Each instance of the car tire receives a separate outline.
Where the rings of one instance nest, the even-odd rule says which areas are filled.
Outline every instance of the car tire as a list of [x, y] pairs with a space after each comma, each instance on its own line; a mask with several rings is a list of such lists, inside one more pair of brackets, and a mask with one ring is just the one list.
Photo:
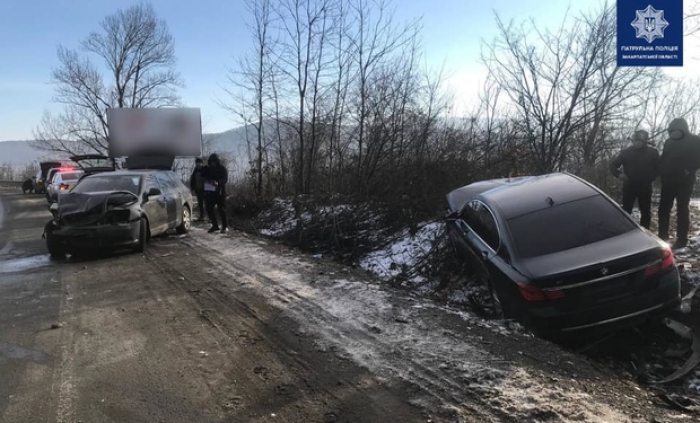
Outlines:
[[55, 258], [62, 258], [66, 256], [66, 252], [53, 235], [53, 231], [55, 228], [53, 222], [48, 222], [45, 228], [45, 237], [47, 249], [50, 255]]
[[490, 295], [493, 308], [493, 313], [495, 318], [500, 319], [510, 319], [517, 318], [517, 313], [515, 313], [512, 306], [508, 301], [508, 299], [501, 295], [495, 287], [490, 278], [488, 281], [488, 287]]
[[139, 237], [138, 244], [134, 247], [134, 252], [139, 253], [146, 253], [147, 245], [149, 237], [149, 226], [148, 221], [144, 216], [140, 220]]
[[178, 234], [186, 234], [190, 230], [192, 222], [192, 215], [189, 206], [185, 205], [183, 207], [182, 224], [175, 229]]

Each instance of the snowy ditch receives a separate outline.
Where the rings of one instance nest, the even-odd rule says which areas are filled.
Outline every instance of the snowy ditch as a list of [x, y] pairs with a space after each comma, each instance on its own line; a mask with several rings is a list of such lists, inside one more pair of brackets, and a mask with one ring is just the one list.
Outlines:
[[[395, 281], [397, 277], [402, 277], [402, 286], [421, 296], [433, 294], [438, 282], [421, 273], [421, 262], [433, 253], [445, 229], [444, 222], [421, 222], [413, 234], [406, 229], [389, 237], [377, 235], [375, 239], [389, 241], [382, 244], [377, 242], [375, 248], [359, 258], [356, 264], [382, 281]], [[323, 299], [325, 308], [334, 315], [349, 320], [351, 315], [357, 318], [354, 322], [357, 328], [372, 328], [386, 338], [401, 345], [416, 336], [408, 331], [406, 327], [400, 326], [394, 329], [376, 326], [373, 322], [385, 320], [392, 311], [372, 301], [382, 297], [380, 288], [367, 288], [374, 285], [362, 283], [362, 289], [368, 297], [361, 296], [354, 298], [360, 287], [357, 281], [344, 281], [336, 287], [325, 286], [323, 291], [314, 290], [314, 299]], [[279, 238], [297, 227], [300, 219], [302, 225], [308, 224], [314, 217], [306, 211], [296, 216], [292, 202], [277, 200], [272, 208], [276, 211], [265, 216], [268, 226], [259, 233], [274, 238]], [[689, 268], [684, 273], [684, 282], [692, 288], [700, 286], [700, 278], [697, 272], [700, 268], [700, 236], [691, 240], [691, 248], [677, 252], [677, 260]], [[459, 313], [461, 318], [473, 325], [486, 328], [495, 333], [508, 336], [528, 336], [517, 326], [514, 333], [509, 325], [503, 322], [481, 318], [467, 310], [452, 309], [449, 313]], [[355, 361], [362, 362], [368, 367], [376, 366], [377, 356], [363, 350], [367, 345], [349, 343], [346, 347], [348, 353]], [[460, 289], [452, 289], [447, 299], [449, 303], [465, 304], [472, 291], [481, 287], [465, 286]], [[685, 378], [683, 394], [695, 392], [700, 396], [700, 370], [696, 369], [691, 375]], [[352, 206], [317, 207], [316, 212], [331, 215], [354, 211]], [[416, 345], [434, 345], [434, 353], [446, 358], [451, 356], [440, 349], [441, 342], [423, 333], [428, 338]], [[700, 306], [698, 299], [688, 298], [679, 312], [686, 314], [691, 313], [691, 303], [695, 301], [692, 316], [700, 316], [697, 310]], [[445, 308], [436, 303], [419, 301], [413, 311], [430, 307]], [[506, 395], [505, 382], [500, 380], [500, 395]], [[662, 370], [663, 366], [653, 365], [658, 373], [668, 373], [668, 369]], [[696, 199], [691, 203], [694, 209], [700, 209], [700, 200]], [[508, 379], [517, 385], [520, 378], [511, 374]], [[466, 351], [457, 349], [460, 353], [475, 356], [475, 350]], [[377, 312], [367, 316], [367, 307]], [[632, 216], [639, 220], [638, 210]], [[610, 417], [607, 421], [618, 421], [617, 418]], [[421, 357], [421, 353], [416, 351], [415, 357]], [[524, 370], [515, 374], [523, 376]], [[514, 396], [519, 389], [509, 393]], [[318, 331], [323, 333], [322, 324]], [[448, 343], [453, 349], [454, 343]], [[526, 402], [534, 401], [530, 397]], [[383, 299], [380, 304], [387, 304]], [[364, 322], [361, 317], [368, 317]], [[438, 367], [436, 371], [445, 370]], [[588, 414], [584, 412], [579, 417]]]

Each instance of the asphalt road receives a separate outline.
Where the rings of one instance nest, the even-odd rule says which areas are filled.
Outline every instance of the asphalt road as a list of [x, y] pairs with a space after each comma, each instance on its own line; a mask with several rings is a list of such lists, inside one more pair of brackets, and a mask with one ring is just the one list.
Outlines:
[[[206, 287], [217, 275], [203, 265], [205, 252], [177, 237], [155, 240], [146, 255], [126, 254], [54, 262], [48, 258], [41, 236], [43, 227], [50, 216], [43, 196], [27, 195], [7, 190], [0, 191], [0, 394], [0, 421], [8, 423], [34, 422], [170, 422], [353, 422], [426, 421], [426, 417], [407, 401], [406, 394], [400, 386], [387, 387], [368, 372], [346, 360], [335, 359], [318, 350], [310, 340], [299, 335], [296, 324], [288, 319], [276, 319], [280, 313], [255, 296], [234, 298]], [[168, 263], [172, 255], [180, 257]]]

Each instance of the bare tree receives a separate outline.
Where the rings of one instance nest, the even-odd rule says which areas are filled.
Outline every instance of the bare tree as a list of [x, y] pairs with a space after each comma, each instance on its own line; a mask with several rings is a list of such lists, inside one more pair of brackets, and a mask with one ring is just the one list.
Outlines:
[[[38, 147], [45, 150], [73, 153], [89, 151], [103, 154], [107, 153], [109, 136], [106, 112], [107, 108], [125, 108], [157, 107], [179, 105], [179, 99], [175, 90], [183, 84], [175, 70], [176, 61], [173, 40], [166, 23], [158, 18], [152, 6], [147, 3], [140, 3], [106, 17], [101, 24], [102, 31], [92, 33], [80, 43], [80, 49], [70, 49], [62, 46], [58, 47], [59, 67], [52, 71], [52, 80], [56, 91], [55, 100], [64, 106], [64, 110], [56, 116], [47, 114], [34, 132]], [[100, 68], [108, 69], [106, 73], [101, 72]]]
[[358, 86], [357, 103], [355, 115], [358, 123], [357, 154], [357, 168], [358, 182], [362, 183], [363, 154], [365, 147], [366, 128], [368, 117], [368, 103], [370, 99], [370, 81], [376, 73], [381, 71], [387, 61], [399, 48], [412, 42], [420, 31], [420, 20], [415, 20], [402, 27], [397, 27], [393, 20], [395, 6], [388, 0], [378, 0], [371, 2], [364, 0], [354, 0], [349, 2], [352, 16], [355, 21], [348, 39], [355, 52], [354, 56], [357, 68], [357, 80]]
[[238, 100], [241, 104], [233, 107], [223, 106], [242, 118], [245, 124], [249, 122], [247, 109], [251, 108], [254, 112], [251, 122], [256, 132], [256, 142], [251, 159], [255, 164], [251, 169], [255, 179], [255, 194], [259, 199], [262, 194], [264, 173], [263, 166], [267, 144], [265, 133], [266, 103], [271, 97], [271, 81], [274, 70], [271, 54], [274, 50], [276, 41], [273, 37], [272, 31], [273, 7], [271, 0], [246, 0], [246, 8], [252, 20], [246, 24], [253, 40], [252, 51], [241, 58], [236, 69], [229, 71], [229, 81], [234, 88], [225, 88], [230, 96]]
[[500, 34], [487, 48], [483, 58], [492, 76], [508, 96], [519, 117], [531, 154], [541, 173], [565, 169], [570, 154], [576, 152], [587, 166], [593, 166], [602, 147], [600, 133], [603, 124], [622, 117], [633, 106], [644, 104], [648, 92], [655, 82], [658, 71], [641, 68], [629, 69], [618, 68], [615, 63], [615, 30], [614, 7], [606, 4], [592, 16], [584, 15], [572, 22], [566, 16], [556, 32], [538, 29], [533, 20], [527, 25], [505, 24], [496, 16]]
[[601, 10], [592, 15], [585, 15], [581, 18], [585, 24], [584, 29], [588, 35], [586, 42], [601, 45], [601, 50], [592, 58], [594, 71], [586, 83], [582, 100], [582, 113], [584, 117], [584, 124], [580, 138], [576, 137], [580, 145], [578, 153], [584, 168], [589, 169], [593, 168], [603, 152], [610, 148], [610, 139], [603, 136], [603, 126], [615, 125], [629, 129], [636, 129], [634, 119], [630, 119], [633, 110], [646, 107], [651, 91], [664, 80], [659, 68], [635, 67], [620, 68], [616, 63], [616, 31], [615, 6], [606, 3]]
[[684, 23], [685, 35], [689, 35], [696, 36], [700, 34], [700, 0], [685, 0], [684, 4], [685, 8], [684, 13]]

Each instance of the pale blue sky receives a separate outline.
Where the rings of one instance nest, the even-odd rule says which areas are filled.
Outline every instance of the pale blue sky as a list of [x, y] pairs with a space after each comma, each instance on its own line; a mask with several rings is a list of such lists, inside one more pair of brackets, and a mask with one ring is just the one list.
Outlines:
[[[56, 106], [51, 104], [52, 86], [48, 84], [51, 70], [56, 64], [56, 47], [59, 43], [74, 48], [89, 32], [99, 29], [99, 22], [107, 15], [136, 2], [128, 0], [0, 0], [0, 140], [20, 140], [30, 138], [45, 109], [56, 110]], [[249, 46], [249, 36], [244, 25], [245, 11], [242, 0], [152, 0], [152, 4], [160, 17], [166, 20], [174, 37], [179, 71], [187, 86], [181, 93], [186, 105], [201, 108], [205, 132], [219, 132], [235, 126], [232, 117], [217, 104], [216, 98], [225, 99], [220, 86], [226, 83], [227, 68], [234, 64], [233, 56], [243, 53]], [[479, 62], [480, 38], [490, 39], [495, 35], [494, 8], [506, 19], [533, 16], [543, 25], [560, 23], [569, 2], [560, 0], [543, 1], [539, 0], [397, 0], [398, 10], [395, 18], [400, 21], [423, 16], [423, 37], [427, 64], [440, 67], [444, 63], [455, 92], [465, 101], [476, 93], [479, 78], [483, 75]], [[603, 0], [578, 0], [574, 10], [598, 5]]]

